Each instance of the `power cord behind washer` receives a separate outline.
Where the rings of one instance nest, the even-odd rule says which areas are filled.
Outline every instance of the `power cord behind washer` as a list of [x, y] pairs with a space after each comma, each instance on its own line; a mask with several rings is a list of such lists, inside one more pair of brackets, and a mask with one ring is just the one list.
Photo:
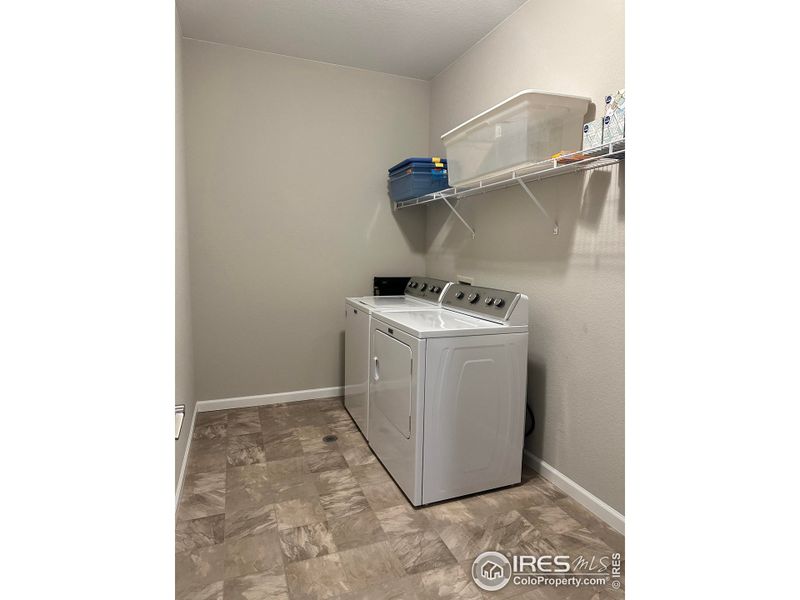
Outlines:
[[526, 429], [525, 433], [525, 437], [527, 437], [534, 431], [535, 427], [535, 418], [533, 413], [531, 409], [526, 402], [526, 411], [528, 416], [530, 417], [530, 421], [529, 425]]

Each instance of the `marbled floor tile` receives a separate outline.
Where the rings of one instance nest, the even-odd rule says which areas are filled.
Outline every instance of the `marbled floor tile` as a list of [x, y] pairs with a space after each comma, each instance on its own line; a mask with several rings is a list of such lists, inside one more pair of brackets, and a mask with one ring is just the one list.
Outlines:
[[456, 563], [456, 559], [435, 531], [428, 530], [423, 532], [407, 534], [402, 536], [392, 537], [389, 540], [405, 571], [410, 574], [426, 571]]
[[261, 423], [258, 409], [254, 407], [252, 408], [244, 408], [229, 410], [227, 416], [227, 431], [228, 435], [233, 436], [255, 433], [261, 433]]
[[227, 456], [227, 464], [230, 466], [240, 466], [266, 462], [264, 446], [262, 442], [262, 435], [258, 433], [233, 436], [228, 435]]
[[370, 485], [362, 485], [361, 487], [364, 494], [367, 498], [372, 509], [377, 511], [400, 505], [410, 505], [400, 490], [392, 481]]
[[[199, 413], [196, 419], [193, 435], [193, 440], [210, 439], [217, 439], [226, 437], [227, 425], [227, 415], [225, 411], [215, 411], [207, 413]], [[202, 415], [210, 415], [206, 417], [201, 420]]]
[[336, 406], [324, 411], [324, 416], [328, 422], [333, 422], [345, 420], [350, 418], [350, 416], [346, 409], [342, 406]]
[[317, 473], [337, 469], [347, 469], [348, 466], [342, 455], [337, 452], [320, 452], [322, 453], [304, 454], [304, 462], [306, 471], [310, 473]]
[[182, 521], [195, 519], [224, 513], [225, 507], [225, 472], [217, 473], [202, 473], [186, 476], [177, 515], [177, 519]]
[[580, 555], [586, 557], [594, 555], [597, 556], [608, 556], [613, 553], [612, 549], [602, 541], [595, 536], [590, 530], [584, 528], [566, 533], [548, 535], [546, 539], [555, 549], [559, 553], [568, 554], [574, 557]]
[[554, 502], [567, 497], [565, 493], [564, 493], [547, 480], [537, 474], [524, 483], [525, 486], [534, 488], [542, 492], [550, 501]]
[[289, 600], [288, 590], [285, 575], [281, 574], [256, 573], [226, 580], [224, 584], [224, 600], [230, 600]]
[[305, 476], [304, 463], [302, 455], [267, 461], [265, 466], [269, 480], [276, 480], [293, 476]]
[[589, 530], [602, 541], [617, 552], [624, 553], [625, 545], [625, 537], [598, 518], [570, 497], [566, 497], [556, 502], [557, 506], [563, 510], [572, 518], [584, 527]]
[[358, 429], [354, 422], [348, 417], [347, 419], [335, 420], [328, 421], [328, 427], [334, 432], [338, 435], [348, 433], [358, 433]]
[[185, 552], [175, 553], [175, 574], [176, 590], [179, 594], [191, 589], [200, 589], [223, 579], [224, 544], [218, 544], [213, 546], [204, 547]]
[[352, 473], [362, 486], [382, 484], [385, 483], [393, 483], [393, 481], [387, 472], [380, 463], [376, 461], [375, 463], [368, 464], [351, 468]]
[[195, 419], [195, 428], [199, 425], [204, 425], [213, 422], [219, 421], [220, 419], [225, 420], [227, 417], [227, 410], [218, 410], [216, 411], [211, 411], [197, 412]]
[[276, 434], [293, 429], [293, 425], [290, 420], [287, 410], [279, 411], [278, 409], [270, 407], [261, 407], [259, 410], [259, 417], [261, 424], [261, 429], [264, 434]]
[[376, 515], [387, 535], [392, 536], [397, 536], [409, 533], [419, 533], [431, 529], [430, 524], [424, 514], [414, 509], [409, 505], [398, 505], [380, 511], [376, 511]]
[[315, 484], [317, 489], [320, 494], [325, 494], [359, 487], [358, 483], [351, 473], [349, 469], [337, 469], [322, 472], [315, 474]]
[[363, 589], [346, 594], [337, 597], [337, 600], [419, 600], [414, 587], [416, 585], [415, 576], [406, 576], [404, 577], [380, 582]]
[[291, 600], [320, 600], [337, 596], [351, 591], [346, 582], [346, 578], [338, 554], [330, 554], [321, 557], [290, 563], [286, 566], [286, 577]]
[[434, 529], [440, 531], [446, 527], [457, 524], [474, 522], [476, 519], [475, 515], [469, 511], [462, 501], [458, 500], [454, 500], [423, 507], [418, 510], [424, 514]]
[[277, 530], [277, 523], [275, 512], [274, 505], [270, 504], [266, 504], [261, 506], [249, 507], [236, 511], [230, 511], [226, 509], [224, 526], [225, 528], [225, 540], [236, 540], [244, 537]]
[[363, 511], [371, 510], [366, 498], [360, 488], [352, 488], [326, 494], [321, 494], [319, 500], [328, 518], [341, 518], [351, 516]]
[[492, 515], [470, 522], [455, 523], [439, 530], [443, 541], [458, 560], [473, 559], [482, 552], [491, 550], [502, 551], [510, 551], [521, 546], [523, 541], [531, 544], [539, 539], [532, 537], [537, 533], [534, 527], [516, 511], [511, 511], [502, 514]]
[[505, 513], [511, 510], [533, 506], [541, 506], [545, 504], [551, 504], [546, 495], [539, 489], [532, 486], [521, 485], [483, 493], [461, 499], [462, 503], [474, 514], [479, 517], [500, 513]]
[[290, 413], [287, 420], [296, 428], [308, 426], [322, 426], [327, 424], [326, 419], [320, 411], [314, 411], [310, 409], [306, 409], [301, 411], [290, 409]]
[[406, 575], [398, 558], [388, 543], [384, 541], [339, 552], [341, 563], [347, 579], [348, 587], [354, 590], [365, 588], [390, 579], [397, 579]]
[[338, 439], [337, 443], [340, 449], [343, 449], [347, 447], [361, 447], [368, 448], [368, 444], [362, 434], [358, 432], [354, 433], [337, 433]]
[[316, 441], [331, 433], [330, 429], [326, 426], [318, 425], [311, 425], [309, 426], [304, 426], [298, 427], [295, 431], [297, 437], [301, 443]]
[[278, 502], [275, 506], [279, 529], [283, 530], [325, 521], [327, 517], [318, 497], [311, 497], [309, 498], [298, 498], [282, 502]]
[[522, 508], [518, 509], [521, 514], [535, 527], [542, 529], [549, 533], [564, 533], [582, 528], [583, 526], [577, 521], [571, 517], [563, 510], [557, 506], [548, 503], [532, 507]]
[[223, 600], [223, 581], [221, 580], [206, 584], [199, 584], [195, 586], [180, 590], [176, 590], [176, 600]]
[[379, 521], [372, 510], [365, 510], [352, 515], [341, 518], [328, 518], [328, 526], [339, 551], [383, 541], [387, 539]]
[[287, 563], [308, 559], [336, 552], [337, 548], [334, 542], [332, 534], [326, 522], [319, 522], [290, 529], [282, 530], [280, 534], [280, 543], [283, 554]]
[[186, 468], [186, 474], [218, 472], [224, 472], [226, 465], [225, 457], [226, 439], [223, 437], [214, 439], [200, 439], [192, 441]]
[[254, 464], [237, 467], [228, 467], [226, 475], [226, 502], [225, 507], [227, 512], [238, 511], [250, 507], [259, 507], [273, 502], [273, 496], [272, 485], [269, 479], [266, 464]]
[[224, 579], [228, 579], [256, 573], [281, 574], [283, 565], [277, 531], [269, 531], [264, 533], [245, 537], [235, 540], [226, 540], [224, 544], [225, 551], [224, 564]]
[[298, 457], [303, 455], [303, 449], [294, 429], [287, 430], [275, 433], [263, 433], [264, 450], [267, 462], [270, 462], [293, 457]]
[[417, 575], [415, 590], [419, 600], [482, 600], [483, 596], [480, 590], [474, 583], [471, 578], [466, 575], [458, 564], [426, 571]]
[[176, 535], [175, 548], [176, 552], [184, 552], [193, 550], [198, 548], [216, 545], [224, 541], [224, 524], [225, 518], [224, 514], [215, 515], [186, 521], [178, 521], [176, 524]]
[[344, 447], [341, 452], [350, 468], [376, 463], [377, 461], [374, 455], [368, 447], [359, 445], [357, 446]]
[[341, 450], [338, 445], [337, 441], [327, 442], [320, 438], [315, 438], [310, 440], [301, 440], [301, 444], [304, 454], [311, 454], [321, 452], [336, 452], [341, 454]]
[[307, 474], [289, 476], [272, 481], [274, 498], [276, 503], [282, 503], [291, 500], [304, 498], [308, 499], [313, 498], [318, 498], [319, 495], [314, 482]]

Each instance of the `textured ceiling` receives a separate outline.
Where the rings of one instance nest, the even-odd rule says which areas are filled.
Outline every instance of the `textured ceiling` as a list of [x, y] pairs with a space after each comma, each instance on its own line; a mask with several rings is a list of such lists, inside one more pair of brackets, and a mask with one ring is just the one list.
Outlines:
[[187, 37], [338, 64], [425, 79], [431, 79], [526, 1], [520, 0], [177, 0], [183, 35]]

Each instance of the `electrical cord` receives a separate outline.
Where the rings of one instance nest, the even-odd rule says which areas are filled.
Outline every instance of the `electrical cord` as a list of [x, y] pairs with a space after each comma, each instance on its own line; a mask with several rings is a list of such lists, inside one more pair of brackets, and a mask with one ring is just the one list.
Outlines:
[[534, 431], [535, 427], [535, 418], [533, 412], [526, 402], [526, 410], [527, 414], [530, 418], [530, 423], [528, 428], [526, 428], [525, 437], [527, 437]]

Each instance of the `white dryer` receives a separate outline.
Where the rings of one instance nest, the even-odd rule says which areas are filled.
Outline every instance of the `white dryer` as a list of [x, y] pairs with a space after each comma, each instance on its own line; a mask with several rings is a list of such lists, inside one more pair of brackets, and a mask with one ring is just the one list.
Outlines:
[[445, 292], [440, 309], [380, 313], [373, 316], [371, 352], [372, 360], [369, 388], [369, 445], [414, 506], [519, 483], [521, 479], [525, 419], [528, 331], [528, 297], [519, 293], [453, 283]]
[[369, 407], [369, 379], [371, 355], [370, 345], [373, 315], [382, 312], [428, 310], [440, 305], [441, 298], [451, 282], [427, 277], [411, 277], [407, 285], [403, 296], [381, 296], [351, 297], [345, 299], [346, 324], [345, 329], [345, 406], [364, 436], [368, 439]]

